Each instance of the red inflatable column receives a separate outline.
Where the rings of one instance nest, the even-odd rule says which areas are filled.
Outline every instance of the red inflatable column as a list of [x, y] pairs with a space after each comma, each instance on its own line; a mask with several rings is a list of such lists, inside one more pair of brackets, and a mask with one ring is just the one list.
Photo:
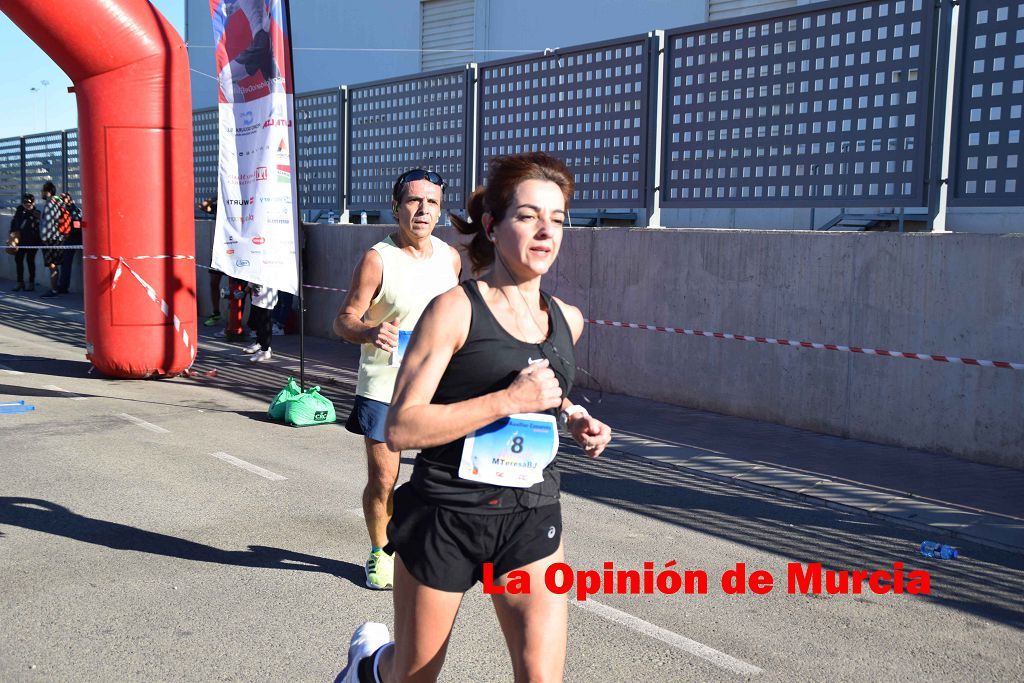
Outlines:
[[67, 73], [75, 85], [79, 112], [79, 147], [85, 220], [83, 232], [84, 254], [125, 257], [119, 280], [113, 281], [118, 262], [84, 259], [87, 356], [105, 374], [127, 378], [177, 374], [191, 365], [196, 349], [195, 265], [193, 259], [134, 259], [138, 256], [194, 256], [192, 125], [187, 48], [172, 26], [147, 0], [61, 0], [59, 7], [51, 0], [0, 0], [0, 8]]

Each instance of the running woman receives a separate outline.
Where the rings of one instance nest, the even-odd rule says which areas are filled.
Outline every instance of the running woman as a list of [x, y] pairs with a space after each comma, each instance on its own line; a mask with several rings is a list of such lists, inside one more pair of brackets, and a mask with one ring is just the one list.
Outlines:
[[451, 216], [459, 231], [473, 237], [467, 248], [475, 273], [487, 272], [436, 298], [421, 316], [399, 373], [387, 422], [387, 442], [393, 451], [420, 448], [410, 482], [396, 490], [394, 515], [388, 529], [390, 546], [397, 551], [394, 592], [395, 642], [383, 624], [364, 623], [353, 634], [342, 682], [436, 681], [442, 667], [450, 633], [464, 593], [482, 578], [485, 563], [491, 563], [496, 584], [504, 584], [513, 569], [529, 572], [532, 591], [528, 594], [491, 596], [511, 657], [515, 681], [558, 681], [563, 675], [567, 633], [567, 601], [544, 588], [545, 568], [564, 559], [558, 473], [554, 463], [557, 435], [553, 417], [560, 414], [562, 424], [589, 456], [598, 457], [610, 440], [610, 428], [567, 399], [575, 374], [573, 346], [585, 326], [581, 311], [540, 290], [540, 282], [557, 258], [574, 182], [564, 163], [542, 152], [491, 159], [486, 187], [477, 189], [468, 201], [468, 221]]

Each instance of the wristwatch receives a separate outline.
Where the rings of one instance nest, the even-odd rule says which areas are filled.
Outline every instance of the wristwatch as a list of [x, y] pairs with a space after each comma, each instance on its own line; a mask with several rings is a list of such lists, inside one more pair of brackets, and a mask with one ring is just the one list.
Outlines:
[[562, 428], [567, 429], [569, 420], [573, 415], [580, 414], [588, 417], [589, 413], [584, 406], [574, 404], [559, 411], [559, 422]]

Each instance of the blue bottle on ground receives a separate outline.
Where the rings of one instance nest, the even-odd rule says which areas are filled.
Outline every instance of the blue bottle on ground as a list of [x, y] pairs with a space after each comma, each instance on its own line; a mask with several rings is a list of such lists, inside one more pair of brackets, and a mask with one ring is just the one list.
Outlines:
[[925, 541], [921, 544], [920, 551], [924, 557], [946, 559], [954, 559], [958, 557], [958, 551], [950, 546], [932, 541]]

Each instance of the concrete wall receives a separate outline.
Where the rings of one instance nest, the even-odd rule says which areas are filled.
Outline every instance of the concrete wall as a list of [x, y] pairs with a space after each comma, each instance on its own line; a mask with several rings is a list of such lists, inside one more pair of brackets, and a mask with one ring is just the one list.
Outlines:
[[[993, 360], [1024, 361], [1024, 235], [825, 233], [778, 231], [610, 229], [568, 229], [559, 259], [544, 288], [581, 307], [586, 317]], [[949, 453], [969, 459], [1024, 468], [1024, 372], [785, 347], [589, 325], [577, 351], [580, 366], [595, 376], [605, 390], [853, 438]], [[310, 225], [308, 231], [306, 283], [345, 288], [358, 257], [393, 228], [386, 226]], [[345, 295], [307, 289], [307, 330], [318, 336], [331, 336], [331, 323]], [[211, 222], [199, 225], [199, 255], [208, 253]], [[453, 229], [438, 230], [440, 237], [457, 242]], [[205, 279], [200, 277], [200, 302], [205, 306]]]

